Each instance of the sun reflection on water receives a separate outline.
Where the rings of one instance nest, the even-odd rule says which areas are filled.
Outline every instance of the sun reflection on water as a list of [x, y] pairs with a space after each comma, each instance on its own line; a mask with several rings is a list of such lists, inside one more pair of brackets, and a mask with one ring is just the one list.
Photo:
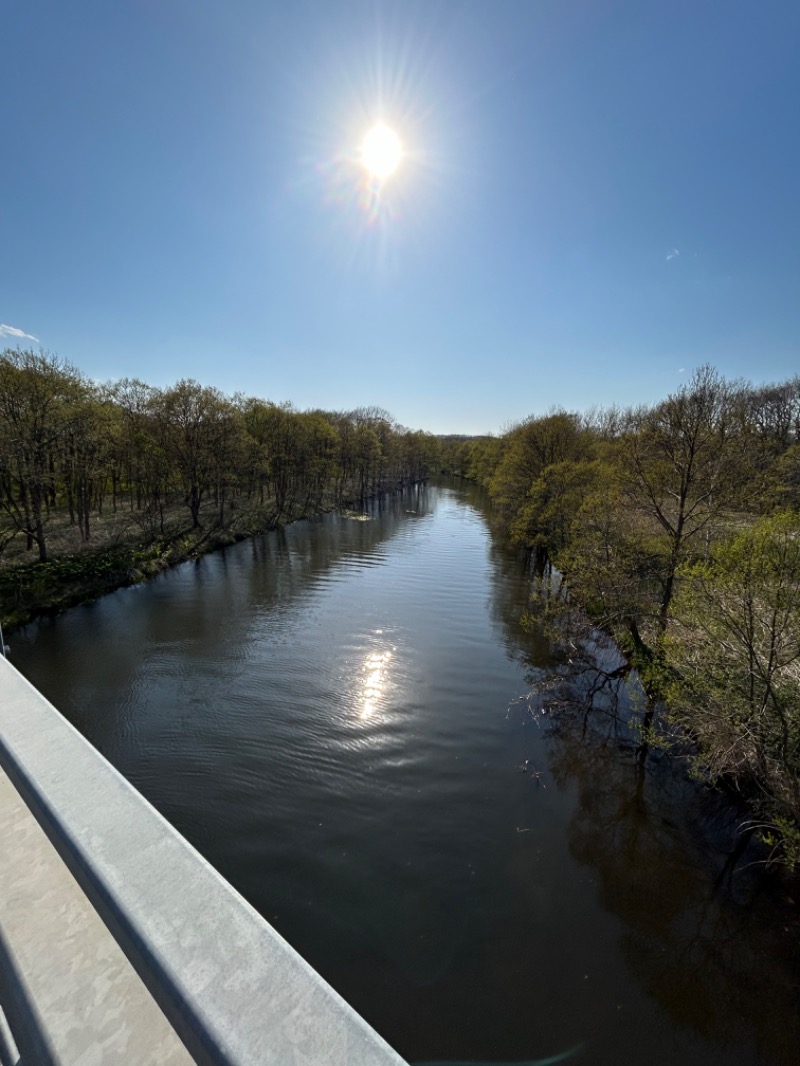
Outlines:
[[386, 650], [382, 652], [373, 652], [368, 655], [363, 666], [363, 677], [360, 698], [360, 714], [363, 719], [369, 718], [386, 696], [388, 666], [392, 658], [393, 650]]

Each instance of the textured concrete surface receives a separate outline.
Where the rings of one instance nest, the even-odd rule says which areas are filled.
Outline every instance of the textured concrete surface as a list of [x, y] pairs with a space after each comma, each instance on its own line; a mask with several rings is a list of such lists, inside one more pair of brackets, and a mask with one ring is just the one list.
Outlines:
[[[0, 658], [0, 764], [120, 945], [197, 1063], [232, 1066], [403, 1066], [403, 1060], [366, 1023], [5, 659]], [[59, 991], [60, 973], [71, 978], [69, 938], [61, 954], [50, 953], [48, 978], [35, 1000], [49, 1030], [53, 1020], [64, 1021]], [[84, 1059], [65, 1060], [85, 1066], [95, 1062], [161, 1063], [167, 1048], [156, 1039], [157, 1053], [94, 1058], [90, 1041]], [[14, 953], [31, 933], [21, 906], [10, 942]], [[82, 955], [76, 966], [92, 971], [92, 959]], [[45, 902], [48, 909], [60, 908], [58, 892]], [[118, 1018], [125, 1039], [128, 1014], [121, 1011]], [[44, 959], [49, 954], [46, 935], [38, 945]], [[93, 984], [93, 996], [103, 994], [103, 978]], [[21, 847], [16, 843], [14, 865], [18, 867]], [[105, 956], [95, 958], [99, 971], [105, 967]]]
[[27, 1022], [38, 1027], [40, 1037], [56, 1062], [78, 1066], [106, 1066], [111, 1063], [146, 1063], [155, 1066], [185, 1066], [193, 1061], [120, 949], [4, 773], [0, 772], [0, 935], [4, 939], [6, 968], [13, 967], [24, 988], [14, 990], [26, 996], [34, 1014]]

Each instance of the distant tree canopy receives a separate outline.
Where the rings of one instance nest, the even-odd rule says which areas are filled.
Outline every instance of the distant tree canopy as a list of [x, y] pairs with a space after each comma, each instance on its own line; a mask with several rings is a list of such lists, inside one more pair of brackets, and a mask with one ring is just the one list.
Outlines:
[[358, 501], [426, 477], [436, 463], [438, 443], [432, 435], [403, 429], [382, 408], [360, 408], [349, 412], [297, 411], [292, 406], [239, 395], [232, 397], [188, 379], [162, 390], [132, 379], [101, 385], [91, 382], [69, 363], [43, 353], [7, 349], [0, 354], [0, 551], [19, 535], [44, 563], [49, 557], [49, 531], [65, 512], [85, 543], [91, 540], [94, 519], [106, 509], [127, 509], [140, 519], [143, 540], [163, 535], [166, 512], [179, 504], [196, 530], [208, 521], [211, 504], [218, 523], [239, 503], [267, 508], [268, 523]]

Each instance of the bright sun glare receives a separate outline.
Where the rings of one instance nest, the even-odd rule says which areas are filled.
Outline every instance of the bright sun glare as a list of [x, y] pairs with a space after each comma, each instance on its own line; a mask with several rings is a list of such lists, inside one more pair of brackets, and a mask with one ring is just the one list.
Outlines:
[[385, 180], [397, 169], [402, 157], [402, 146], [399, 138], [395, 131], [383, 123], [378, 123], [365, 136], [361, 149], [361, 162], [370, 175], [379, 180]]
[[386, 685], [386, 671], [392, 656], [391, 650], [380, 653], [371, 653], [367, 659], [363, 670], [364, 674], [361, 717], [368, 718], [384, 698]]

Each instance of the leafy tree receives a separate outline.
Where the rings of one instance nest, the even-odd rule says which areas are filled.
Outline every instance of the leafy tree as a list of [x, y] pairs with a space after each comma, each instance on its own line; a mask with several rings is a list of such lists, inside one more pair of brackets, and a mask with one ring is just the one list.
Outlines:
[[271, 411], [273, 406], [257, 398], [239, 398], [238, 406], [241, 413], [244, 435], [242, 460], [245, 490], [249, 499], [256, 495], [261, 505], [265, 504], [265, 492], [268, 488], [270, 471], [269, 452], [272, 417]]
[[547, 465], [533, 483], [510, 526], [511, 538], [527, 546], [546, 551], [554, 559], [566, 547], [572, 536], [575, 520], [589, 491], [603, 475], [604, 467], [597, 462], [578, 461], [569, 459]]
[[143, 530], [150, 541], [165, 535], [165, 513], [174, 477], [174, 473], [165, 449], [167, 442], [158, 418], [158, 408], [161, 398], [159, 391], [136, 379], [124, 379], [107, 387], [117, 417], [110, 427], [111, 443], [109, 460], [113, 507], [116, 511], [118, 494], [128, 492], [130, 510], [135, 512]]
[[673, 720], [688, 730], [698, 743], [698, 763], [712, 781], [729, 780], [746, 788], [768, 830], [780, 833], [788, 860], [800, 863], [800, 518], [787, 512], [758, 521], [729, 540], [717, 545], [710, 559], [685, 569], [675, 601], [675, 623], [665, 645], [674, 674], [670, 695]]
[[557, 463], [576, 458], [580, 455], [583, 442], [579, 415], [558, 411], [543, 417], [528, 419], [509, 433], [507, 446], [491, 478], [488, 489], [505, 526], [510, 525], [518, 508], [526, 499], [533, 484], [547, 467]]
[[57, 478], [57, 459], [63, 448], [65, 436], [87, 418], [87, 410], [84, 404], [85, 387], [79, 372], [69, 364], [49, 355], [28, 350], [6, 349], [0, 356], [0, 477], [2, 481], [2, 507], [14, 526], [27, 537], [29, 547], [37, 544], [40, 562], [48, 559], [46, 521], [47, 510], [56, 502]]
[[218, 390], [202, 386], [195, 381], [183, 379], [171, 388], [154, 395], [154, 415], [159, 427], [162, 446], [179, 477], [186, 504], [190, 511], [193, 529], [201, 529], [200, 510], [203, 500], [218, 481], [220, 465], [229, 442], [231, 430], [232, 406]]
[[764, 442], [769, 444], [774, 454], [788, 447], [792, 440], [797, 438], [800, 427], [800, 376], [779, 384], [766, 385], [759, 388], [745, 390], [742, 397], [746, 423]]
[[[583, 486], [583, 498], [571, 522], [565, 529], [565, 519], [561, 519], [565, 533], [563, 545], [553, 559], [562, 572], [571, 597], [585, 610], [594, 621], [637, 652], [639, 659], [652, 656], [642, 632], [651, 617], [660, 592], [660, 579], [665, 565], [664, 542], [647, 515], [631, 506], [620, 483], [617, 468], [597, 460], [591, 468], [592, 480]], [[572, 492], [572, 500], [578, 499], [578, 485]]]
[[800, 510], [800, 443], [794, 443], [778, 456], [770, 468], [767, 475], [767, 497], [779, 510], [784, 509]]
[[308, 413], [295, 415], [295, 449], [293, 459], [298, 490], [302, 498], [301, 513], [307, 514], [324, 506], [327, 487], [331, 482], [338, 446], [338, 436], [335, 429], [320, 413]]
[[356, 495], [358, 500], [366, 500], [370, 494], [377, 482], [381, 461], [381, 442], [375, 431], [366, 423], [362, 422], [356, 425], [350, 441], [352, 458], [352, 466], [356, 480]]
[[733, 487], [741, 482], [741, 450], [733, 429], [735, 390], [721, 379], [712, 368], [706, 366], [695, 372], [689, 385], [652, 409], [644, 409], [631, 414], [629, 431], [623, 436], [620, 452], [620, 487], [629, 505], [652, 522], [654, 531], [664, 539], [663, 564], [659, 578], [661, 588], [657, 613], [659, 629], [663, 632], [667, 624], [678, 568], [686, 560], [688, 550], [702, 534], [711, 532], [711, 523], [731, 501]]
[[504, 456], [509, 444], [508, 435], [500, 437], [488, 436], [475, 438], [470, 444], [467, 463], [466, 476], [477, 482], [481, 486], [488, 489], [495, 471]]
[[467, 476], [468, 470], [470, 453], [476, 439], [463, 435], [445, 435], [437, 437], [437, 467], [440, 472], [460, 476]]

